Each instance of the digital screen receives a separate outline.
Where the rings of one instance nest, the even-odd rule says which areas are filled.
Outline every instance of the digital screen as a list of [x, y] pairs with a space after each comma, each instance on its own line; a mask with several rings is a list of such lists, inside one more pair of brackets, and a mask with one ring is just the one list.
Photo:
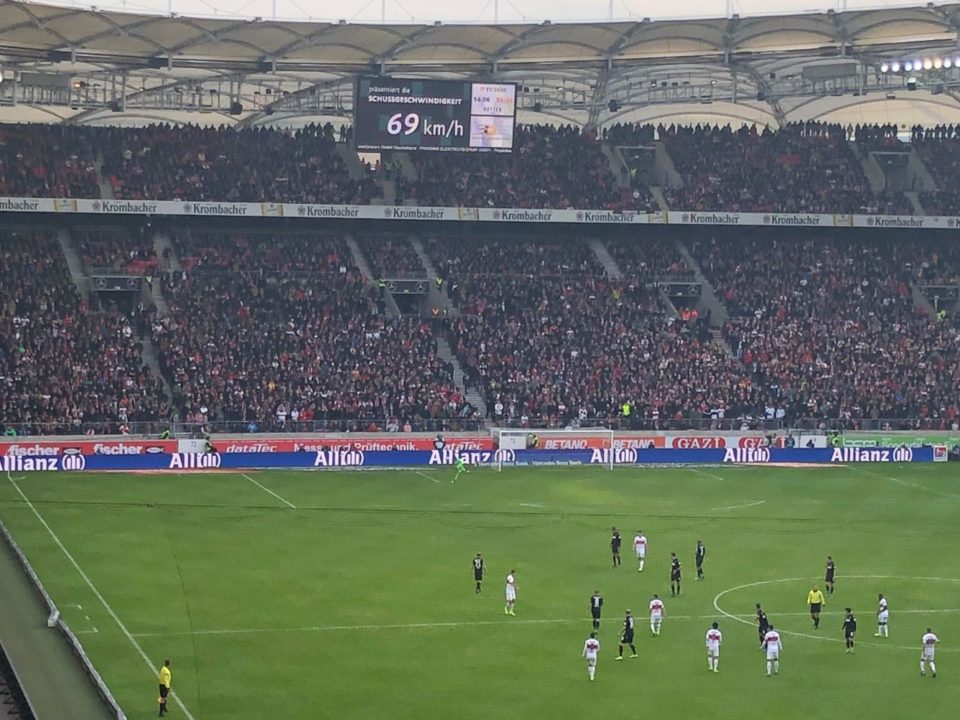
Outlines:
[[438, 80], [420, 80], [389, 78], [360, 78], [357, 83], [354, 126], [357, 149], [361, 151], [414, 150], [463, 152], [512, 152], [516, 112], [516, 85], [507, 83], [480, 83]]

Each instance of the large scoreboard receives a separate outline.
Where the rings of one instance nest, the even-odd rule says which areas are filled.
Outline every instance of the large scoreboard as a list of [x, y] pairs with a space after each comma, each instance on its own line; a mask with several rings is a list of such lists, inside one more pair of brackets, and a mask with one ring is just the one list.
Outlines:
[[365, 151], [412, 150], [466, 152], [511, 152], [513, 148], [517, 86], [509, 83], [499, 83], [387, 78], [359, 78], [356, 89], [354, 127], [357, 150]]

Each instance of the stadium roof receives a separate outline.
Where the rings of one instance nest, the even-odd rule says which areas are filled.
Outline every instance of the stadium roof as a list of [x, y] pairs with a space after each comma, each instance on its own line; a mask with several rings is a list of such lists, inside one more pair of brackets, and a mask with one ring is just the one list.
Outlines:
[[[224, 112], [234, 100], [245, 106], [240, 118], [250, 123], [271, 114], [348, 116], [352, 108], [352, 81], [359, 74], [509, 79], [522, 84], [521, 109], [529, 116], [600, 124], [622, 118], [669, 117], [685, 106], [725, 105], [701, 110], [703, 114], [775, 122], [819, 112], [817, 102], [831, 97], [830, 107], [863, 104], [869, 92], [906, 92], [905, 77], [880, 77], [877, 68], [885, 59], [956, 52], [960, 25], [960, 4], [774, 16], [690, 20], [522, 25], [387, 25], [222, 19], [128, 14], [0, 0], [0, 60], [9, 71], [54, 73], [82, 84], [66, 103], [50, 102], [56, 93], [19, 91], [18, 105], [70, 105], [62, 114], [86, 121], [99, 117], [108, 103], [120, 103], [125, 114], [136, 108], [149, 113]], [[952, 87], [960, 85], [960, 74], [945, 70], [929, 79], [910, 100], [942, 106], [934, 115], [957, 109]], [[13, 104], [13, 91], [6, 82], [0, 103]]]

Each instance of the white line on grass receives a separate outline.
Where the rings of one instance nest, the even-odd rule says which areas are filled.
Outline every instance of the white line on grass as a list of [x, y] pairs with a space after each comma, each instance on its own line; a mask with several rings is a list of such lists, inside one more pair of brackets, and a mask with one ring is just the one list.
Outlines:
[[[37, 509], [14, 480], [10, 477], [10, 482], [49, 534], [53, 540], [103, 606], [107, 612], [140, 655], [152, 673], [156, 672], [156, 667], [134, 636], [130, 632], [103, 596]], [[178, 696], [171, 691], [172, 696], [188, 720], [197, 720]]]
[[944, 492], [898, 478], [891, 476], [882, 475], [868, 470], [864, 470], [857, 468], [852, 468], [858, 473], [880, 479], [884, 479], [895, 483], [904, 486], [919, 490], [923, 492], [947, 499], [960, 500], [960, 495], [953, 494]]
[[766, 503], [765, 499], [749, 503], [740, 505], [720, 507], [711, 508], [711, 510], [729, 510], [745, 508], [753, 507], [762, 504]]
[[701, 470], [697, 468], [687, 468], [692, 472], [716, 480], [720, 481], [724, 481], [724, 478], [714, 474]]
[[[713, 607], [722, 615], [737, 622], [751, 626], [755, 626], [755, 615], [741, 615], [730, 613], [720, 607], [719, 602], [721, 598], [730, 593], [751, 588], [780, 583], [810, 581], [812, 578], [794, 577], [757, 581], [736, 586], [721, 591], [713, 598]], [[885, 579], [913, 581], [918, 582], [941, 582], [960, 583], [960, 579], [936, 577], [905, 577], [889, 575], [845, 575], [840, 579], [873, 579], [880, 580]], [[840, 638], [832, 637], [825, 635], [805, 633], [777, 628], [781, 633], [790, 635], [818, 640], [841, 642]], [[911, 614], [958, 613], [960, 609], [923, 610], [919, 609], [898, 610], [896, 614]], [[917, 650], [916, 646], [891, 645], [884, 642], [867, 642], [859, 641], [859, 644], [872, 647], [885, 647], [902, 650]], [[810, 613], [772, 613], [774, 617], [794, 615], [806, 615]], [[949, 651], [956, 649], [951, 649], [940, 648]]]
[[429, 475], [428, 474], [418, 470], [416, 474], [437, 484], [439, 484], [439, 480]]
[[[423, 629], [442, 629], [490, 626], [535, 625], [586, 623], [591, 622], [592, 618], [564, 619], [548, 618], [546, 619], [527, 619], [449, 622], [432, 622], [397, 624], [367, 624], [314, 626], [283, 628], [236, 628], [201, 630], [174, 632], [155, 632], [133, 633], [134, 637], [142, 638], [201, 635], [211, 636], [286, 633], [392, 630]], [[920, 609], [900, 610], [896, 614], [953, 614], [960, 613], [960, 608], [952, 609], [918, 610]], [[666, 620], [713, 620], [718, 616], [714, 613], [707, 615], [670, 615]], [[750, 625], [754, 623], [746, 618], [755, 618], [753, 614], [733, 615], [720, 609], [719, 613]], [[774, 617], [799, 616], [808, 616], [808, 612], [790, 612], [786, 613], [775, 613]], [[836, 611], [822, 613], [823, 616], [835, 615], [839, 617], [845, 613]]]
[[269, 494], [282, 502], [290, 508], [295, 509], [297, 507], [275, 492], [263, 485], [248, 474], [241, 473], [241, 476], [245, 478], [258, 487]]

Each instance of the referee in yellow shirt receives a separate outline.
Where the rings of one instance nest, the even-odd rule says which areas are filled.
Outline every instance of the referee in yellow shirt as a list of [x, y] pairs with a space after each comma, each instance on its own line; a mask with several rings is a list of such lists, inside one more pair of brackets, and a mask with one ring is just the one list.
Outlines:
[[170, 692], [172, 676], [170, 668], [171, 661], [165, 658], [163, 667], [159, 670], [159, 710], [158, 717], [163, 717], [167, 711], [167, 699]]
[[807, 602], [809, 606], [810, 615], [814, 622], [814, 628], [819, 630], [821, 608], [826, 604], [823, 593], [814, 585], [808, 595]]

